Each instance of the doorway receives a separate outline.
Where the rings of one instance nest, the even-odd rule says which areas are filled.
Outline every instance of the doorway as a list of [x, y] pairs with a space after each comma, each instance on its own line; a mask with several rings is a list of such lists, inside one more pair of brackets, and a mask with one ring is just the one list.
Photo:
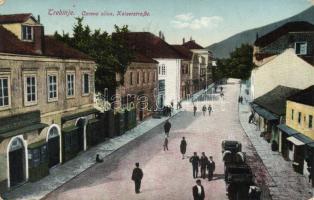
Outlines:
[[8, 157], [9, 163], [9, 176], [10, 182], [9, 187], [13, 187], [18, 185], [22, 183], [26, 180], [25, 167], [26, 164], [25, 159], [25, 148], [23, 144], [23, 141], [19, 138], [14, 138], [9, 147], [9, 154], [8, 152], [9, 159]]
[[54, 126], [50, 128], [48, 134], [48, 144], [49, 162], [48, 164], [49, 168], [50, 168], [60, 163], [60, 135], [57, 127], [55, 126]]

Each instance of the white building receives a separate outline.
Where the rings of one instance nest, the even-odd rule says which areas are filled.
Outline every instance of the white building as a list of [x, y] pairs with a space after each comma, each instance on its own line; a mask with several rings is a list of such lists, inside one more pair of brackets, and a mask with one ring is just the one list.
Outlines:
[[270, 91], [279, 85], [281, 85], [293, 88], [302, 89], [306, 88], [314, 84], [314, 67], [310, 64], [298, 56], [296, 54], [294, 49], [287, 49], [282, 53], [277, 56], [274, 56], [262, 65], [252, 70], [251, 77], [251, 91], [252, 99], [255, 99], [261, 96]]

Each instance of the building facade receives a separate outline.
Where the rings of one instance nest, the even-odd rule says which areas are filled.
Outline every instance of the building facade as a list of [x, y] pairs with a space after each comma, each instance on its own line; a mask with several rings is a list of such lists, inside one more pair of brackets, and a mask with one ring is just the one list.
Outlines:
[[0, 187], [2, 191], [27, 181], [35, 181], [49, 173], [49, 168], [67, 160], [81, 150], [85, 150], [88, 146], [86, 132], [88, 128], [88, 119], [95, 118], [97, 111], [93, 109], [94, 93], [94, 79], [95, 63], [86, 55], [65, 45], [51, 37], [44, 35], [44, 26], [30, 14], [19, 14], [15, 15], [0, 15], [0, 122]]

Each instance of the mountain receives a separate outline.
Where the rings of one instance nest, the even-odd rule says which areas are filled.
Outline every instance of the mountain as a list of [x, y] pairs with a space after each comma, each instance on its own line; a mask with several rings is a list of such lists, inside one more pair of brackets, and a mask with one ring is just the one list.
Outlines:
[[244, 43], [252, 44], [255, 42], [257, 34], [259, 35], [257, 36], [262, 36], [267, 33], [279, 27], [288, 22], [293, 21], [307, 21], [313, 24], [314, 24], [314, 6], [313, 6], [298, 14], [291, 17], [271, 24], [257, 28], [252, 29], [239, 33], [228, 38], [220, 42], [216, 43], [213, 44], [207, 47], [208, 50], [212, 51], [214, 56], [217, 58], [225, 58], [229, 57], [229, 53], [231, 52], [237, 47]]

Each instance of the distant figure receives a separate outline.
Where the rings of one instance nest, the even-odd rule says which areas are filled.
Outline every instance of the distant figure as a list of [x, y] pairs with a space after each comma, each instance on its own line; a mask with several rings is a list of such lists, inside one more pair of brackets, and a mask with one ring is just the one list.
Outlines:
[[196, 184], [192, 189], [193, 195], [193, 199], [196, 200], [203, 200], [205, 199], [205, 195], [204, 188], [201, 184], [201, 180], [198, 179], [196, 182]]
[[168, 152], [168, 139], [166, 135], [165, 138], [163, 146], [165, 152], [167, 150]]
[[96, 157], [96, 162], [98, 163], [102, 163], [103, 161], [103, 159], [101, 159], [99, 154], [97, 154]]
[[249, 117], [249, 123], [252, 123], [254, 118], [254, 114], [253, 111]]
[[222, 92], [223, 91], [223, 87], [221, 85], [220, 87], [220, 91]]
[[173, 109], [174, 105], [173, 101], [171, 101], [171, 102], [171, 106]]
[[200, 159], [201, 174], [201, 178], [205, 179], [206, 175], [206, 168], [208, 163], [208, 159], [205, 154], [206, 153], [202, 152], [202, 155]]
[[168, 119], [167, 119], [164, 125], [164, 130], [167, 137], [169, 137], [169, 133], [171, 128], [171, 124]]
[[141, 181], [143, 177], [143, 173], [142, 169], [139, 168], [139, 163], [134, 164], [136, 165], [136, 169], [135, 167], [132, 174], [132, 180], [134, 181], [135, 185], [135, 191], [137, 194], [140, 193]]
[[196, 152], [194, 152], [194, 154], [190, 159], [191, 164], [192, 162], [193, 174], [193, 178], [197, 178], [198, 177], [198, 173], [199, 161], [200, 161], [199, 157], [198, 157]]
[[207, 108], [206, 109], [206, 105], [205, 104], [202, 108], [203, 114], [203, 116], [205, 116]]
[[187, 143], [185, 139], [185, 137], [183, 137], [181, 141], [180, 147], [180, 151], [182, 155], [182, 158], [183, 160], [186, 152]]
[[217, 91], [217, 85], [215, 85], [214, 90], [216, 94]]
[[212, 110], [212, 106], [210, 104], [208, 107], [208, 111], [209, 117], [211, 114]]
[[222, 98], [224, 97], [224, 93], [222, 91], [220, 94], [221, 99]]
[[211, 180], [213, 178], [213, 174], [215, 170], [215, 162], [213, 161], [213, 157], [211, 156], [210, 155], [209, 160], [207, 165], [208, 173], [208, 180]]
[[194, 116], [196, 116], [197, 107], [194, 105], [193, 109], [194, 113]]

